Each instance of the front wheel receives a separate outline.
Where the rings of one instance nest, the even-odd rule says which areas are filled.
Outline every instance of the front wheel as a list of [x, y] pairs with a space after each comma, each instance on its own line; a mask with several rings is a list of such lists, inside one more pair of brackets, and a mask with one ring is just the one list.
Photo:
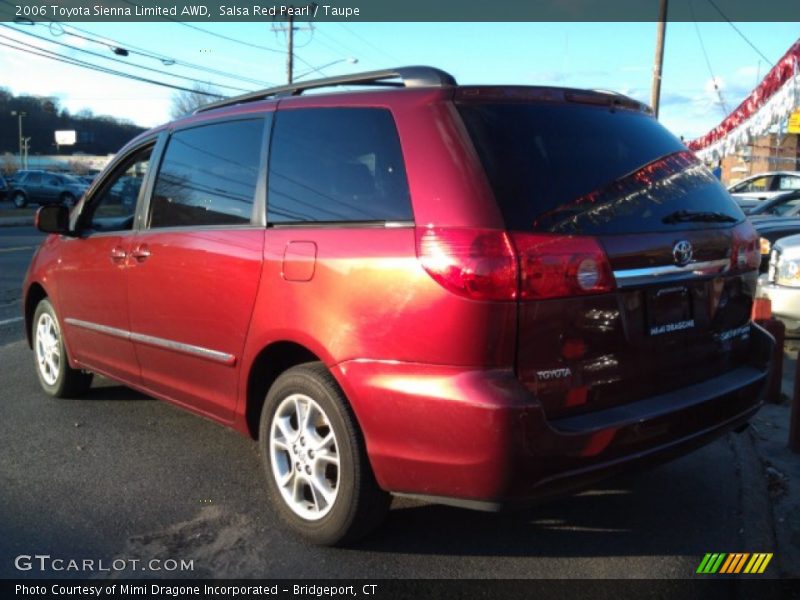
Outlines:
[[36, 366], [36, 372], [42, 389], [51, 396], [62, 398], [80, 396], [88, 390], [92, 381], [92, 374], [80, 370], [72, 369], [69, 365], [62, 333], [55, 311], [49, 300], [45, 299], [38, 304], [35, 312], [33, 322], [33, 342]]
[[59, 199], [61, 204], [69, 207], [73, 207], [76, 203], [76, 199], [74, 195], [68, 192], [64, 192], [66, 193], [62, 193]]
[[311, 363], [289, 369], [278, 378], [269, 390], [261, 415], [259, 446], [266, 471], [270, 496], [282, 519], [294, 530], [318, 545], [333, 545], [355, 541], [379, 525], [388, 510], [389, 496], [379, 488], [372, 473], [358, 426], [347, 401], [335, 380], [322, 363]]
[[18, 191], [13, 195], [12, 200], [13, 203], [16, 208], [23, 208], [27, 206], [27, 199], [26, 195], [22, 192]]

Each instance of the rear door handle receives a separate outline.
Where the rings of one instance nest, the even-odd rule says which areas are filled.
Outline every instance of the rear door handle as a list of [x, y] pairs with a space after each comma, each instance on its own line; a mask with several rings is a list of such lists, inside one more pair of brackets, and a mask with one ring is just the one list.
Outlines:
[[144, 261], [151, 256], [151, 252], [146, 244], [141, 244], [143, 245], [138, 246], [132, 251], [131, 256], [140, 262]]
[[110, 252], [110, 256], [113, 261], [118, 261], [126, 259], [127, 254], [123, 248], [119, 246], [115, 246]]

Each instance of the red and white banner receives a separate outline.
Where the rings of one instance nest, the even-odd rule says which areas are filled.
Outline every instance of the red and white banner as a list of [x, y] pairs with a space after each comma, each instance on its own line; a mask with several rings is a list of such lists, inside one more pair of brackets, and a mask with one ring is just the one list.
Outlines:
[[800, 105], [800, 38], [790, 48], [746, 99], [719, 124], [705, 135], [688, 143], [688, 147], [703, 161], [713, 161], [733, 153], [738, 148], [749, 143], [752, 139], [768, 132], [772, 126], [778, 124], [783, 131], [790, 114]]

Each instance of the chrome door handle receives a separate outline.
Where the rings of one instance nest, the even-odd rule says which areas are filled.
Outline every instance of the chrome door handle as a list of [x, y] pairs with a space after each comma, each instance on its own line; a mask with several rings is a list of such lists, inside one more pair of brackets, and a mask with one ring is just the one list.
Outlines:
[[115, 261], [123, 260], [126, 258], [127, 254], [123, 248], [116, 246], [111, 250], [110, 255], [111, 259]]
[[134, 249], [130, 255], [140, 262], [146, 259], [151, 256], [150, 250], [147, 245], [143, 244]]

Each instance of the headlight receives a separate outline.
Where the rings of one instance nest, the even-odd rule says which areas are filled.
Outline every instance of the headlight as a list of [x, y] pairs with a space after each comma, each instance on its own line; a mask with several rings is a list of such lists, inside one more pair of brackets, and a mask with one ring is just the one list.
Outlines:
[[800, 260], [779, 258], [775, 270], [775, 282], [780, 285], [796, 287], [800, 287]]
[[760, 240], [760, 253], [762, 256], [769, 255], [771, 250], [771, 246], [770, 242], [767, 238], [761, 237]]

